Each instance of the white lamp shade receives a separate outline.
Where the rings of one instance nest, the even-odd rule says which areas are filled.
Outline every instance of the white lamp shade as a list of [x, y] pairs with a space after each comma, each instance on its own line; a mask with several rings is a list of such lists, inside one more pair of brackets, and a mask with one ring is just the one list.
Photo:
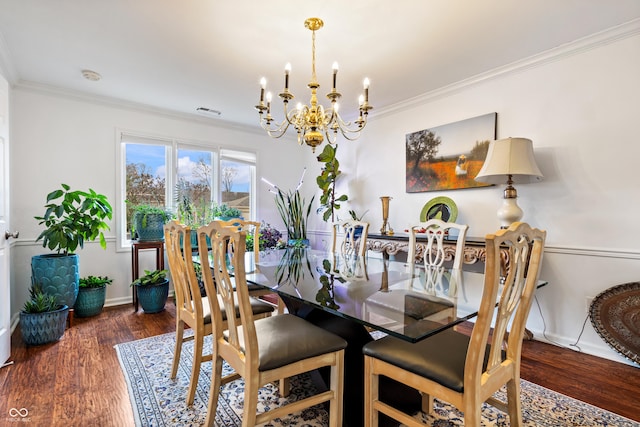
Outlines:
[[543, 176], [536, 163], [533, 151], [532, 140], [524, 138], [508, 138], [492, 141], [491, 140], [485, 161], [475, 180], [479, 182], [494, 184], [501, 184], [506, 182], [506, 176], [511, 175], [514, 183], [529, 183], [541, 181]]

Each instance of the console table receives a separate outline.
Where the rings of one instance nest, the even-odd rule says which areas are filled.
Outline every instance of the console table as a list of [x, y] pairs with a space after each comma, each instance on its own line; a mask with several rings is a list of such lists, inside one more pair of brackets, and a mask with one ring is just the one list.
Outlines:
[[[392, 235], [386, 235], [373, 233], [369, 233], [367, 241], [367, 249], [382, 253], [386, 258], [390, 255], [395, 255], [399, 252], [408, 252], [409, 242], [409, 233], [396, 233]], [[464, 254], [464, 264], [475, 264], [479, 262], [484, 263], [486, 260], [486, 254], [485, 239], [480, 237], [471, 237], [467, 236], [465, 241]], [[444, 241], [445, 261], [452, 261], [455, 255], [455, 250], [456, 240], [445, 236]], [[420, 243], [426, 242], [426, 237], [418, 234], [417, 237], [416, 258], [422, 260], [425, 249], [425, 245]], [[501, 262], [503, 266], [507, 266], [509, 262], [509, 254], [507, 250], [501, 250]]]
[[[134, 240], [131, 242], [132, 258], [132, 281], [135, 281], [139, 276], [139, 251], [142, 250], [155, 249], [156, 253], [156, 269], [160, 270], [164, 270], [164, 241], [140, 241]], [[133, 305], [135, 306], [135, 311], [138, 312], [139, 305], [137, 295], [137, 286], [132, 286]]]

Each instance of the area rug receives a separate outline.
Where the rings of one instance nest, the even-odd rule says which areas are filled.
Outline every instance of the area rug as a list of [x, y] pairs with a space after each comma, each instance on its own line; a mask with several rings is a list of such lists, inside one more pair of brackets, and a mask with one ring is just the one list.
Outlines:
[[[176, 334], [170, 333], [115, 346], [128, 388], [136, 426], [202, 426], [205, 420], [211, 374], [211, 363], [203, 363], [194, 402], [191, 407], [186, 406], [185, 401], [190, 373], [193, 346], [191, 342], [184, 344], [177, 379], [169, 379]], [[523, 422], [526, 427], [599, 426], [639, 427], [640, 423], [625, 418], [526, 381], [521, 380], [522, 390]], [[237, 380], [222, 387], [216, 417], [216, 427], [229, 427], [240, 426], [243, 407], [243, 380]], [[264, 424], [265, 427], [324, 427], [328, 425], [328, 414], [320, 404], [319, 406]], [[441, 427], [464, 426], [462, 413], [451, 406], [436, 400], [434, 413], [426, 418], [427, 425]], [[317, 392], [310, 376], [305, 374], [291, 379], [291, 399], [300, 398]], [[482, 412], [483, 425], [489, 427], [509, 427], [508, 416], [485, 403]], [[269, 385], [260, 390], [259, 411], [282, 404], [288, 400], [279, 396], [276, 386]], [[504, 394], [500, 391], [496, 397], [504, 399]], [[211, 345], [209, 336], [204, 348]], [[229, 372], [231, 368], [224, 366], [225, 373]]]

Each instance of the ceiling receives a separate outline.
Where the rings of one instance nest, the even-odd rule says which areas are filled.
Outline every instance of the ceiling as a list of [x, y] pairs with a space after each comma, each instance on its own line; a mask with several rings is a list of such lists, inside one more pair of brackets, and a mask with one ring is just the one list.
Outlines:
[[[0, 0], [0, 66], [13, 84], [111, 98], [179, 113], [195, 114], [199, 106], [221, 111], [218, 119], [256, 127], [260, 77], [267, 77], [269, 90], [276, 94], [282, 90], [284, 64], [291, 62], [291, 89], [298, 101], [309, 102], [307, 84], [311, 75], [311, 32], [304, 27], [306, 17], [320, 17], [326, 25], [316, 34], [317, 70], [322, 103], [331, 83], [332, 62], [339, 62], [338, 89], [342, 93], [341, 112], [355, 109], [364, 77], [371, 79], [370, 103], [379, 110], [611, 28], [640, 18], [640, 0], [547, 0], [525, 1], [501, 0], [408, 0], [391, 2], [387, 0], [271, 0], [267, 2], [207, 0]], [[101, 73], [101, 81], [91, 81], [81, 77], [83, 68]], [[276, 101], [275, 117], [281, 117]]]

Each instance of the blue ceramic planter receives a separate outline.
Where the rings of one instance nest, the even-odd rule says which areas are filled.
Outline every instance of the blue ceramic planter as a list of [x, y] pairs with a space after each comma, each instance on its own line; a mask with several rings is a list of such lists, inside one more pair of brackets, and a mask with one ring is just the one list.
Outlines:
[[78, 295], [74, 307], [74, 315], [78, 317], [89, 317], [97, 315], [102, 311], [105, 302], [106, 292], [106, 285], [94, 288], [84, 287], [79, 289]]
[[303, 247], [305, 248], [310, 247], [310, 243], [308, 239], [289, 239], [287, 245], [289, 247], [294, 247], [292, 248], [299, 247]]
[[20, 327], [23, 340], [27, 345], [40, 345], [57, 341], [64, 335], [69, 308], [65, 305], [58, 310], [49, 312], [37, 313], [32, 313], [20, 312]]
[[134, 227], [138, 242], [139, 241], [164, 241], [164, 228], [165, 218], [163, 214], [150, 213], [144, 214], [136, 211], [133, 218]]
[[69, 307], [73, 307], [77, 298], [79, 286], [79, 259], [77, 254], [46, 254], [42, 255], [33, 256], [31, 261], [32, 273], [32, 284], [36, 284], [41, 286], [44, 293], [55, 296], [58, 304], [63, 304]]
[[137, 286], [136, 290], [139, 302], [146, 314], [147, 313], [156, 313], [163, 310], [168, 297], [169, 285], [169, 280], [165, 279], [162, 283], [151, 285]]

